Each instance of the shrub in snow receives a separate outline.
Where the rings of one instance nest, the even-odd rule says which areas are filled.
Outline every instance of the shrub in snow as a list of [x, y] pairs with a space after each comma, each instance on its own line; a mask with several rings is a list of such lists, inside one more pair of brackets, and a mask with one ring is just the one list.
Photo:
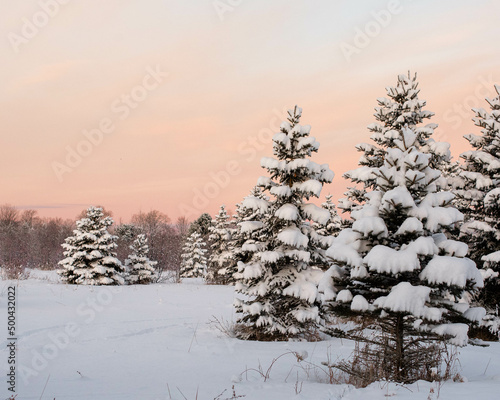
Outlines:
[[382, 357], [379, 362], [377, 379], [387, 379], [402, 382], [410, 382], [421, 377], [423, 368], [430, 374], [428, 359], [436, 360], [431, 368], [440, 363], [438, 345], [427, 344], [444, 338], [459, 346], [467, 344], [467, 319], [476, 320], [484, 313], [484, 309], [469, 308], [466, 298], [482, 285], [482, 278], [473, 261], [466, 258], [467, 244], [447, 239], [442, 230], [458, 223], [464, 216], [450, 204], [454, 196], [449, 191], [438, 191], [436, 183], [441, 173], [429, 166], [430, 156], [419, 151], [418, 134], [415, 129], [403, 129], [399, 139], [394, 138], [394, 146], [384, 152], [384, 164], [374, 171], [376, 178], [374, 190], [367, 194], [367, 204], [352, 212], [353, 226], [341, 232], [327, 252], [334, 263], [319, 284], [326, 303], [334, 316], [358, 316], [362, 327], [371, 326], [381, 332], [372, 338], [367, 338], [355, 331], [346, 334], [351, 337], [368, 341]]
[[151, 261], [148, 257], [149, 249], [146, 236], [143, 234], [139, 234], [130, 247], [132, 252], [125, 261], [125, 266], [127, 270], [127, 274], [126, 279], [129, 284], [149, 284], [156, 278], [156, 274], [154, 266], [158, 263], [155, 261]]
[[73, 284], [100, 285], [115, 285], [124, 283], [123, 275], [124, 269], [121, 263], [116, 257], [116, 241], [117, 237], [110, 234], [107, 229], [114, 223], [111, 217], [104, 217], [102, 208], [89, 207], [86, 212], [86, 217], [76, 221], [76, 228], [73, 232], [73, 236], [68, 237], [62, 245], [66, 258], [58, 263], [62, 267], [58, 272], [63, 282]]
[[190, 235], [189, 235], [183, 248], [183, 252], [181, 256], [181, 265], [179, 274], [181, 278], [187, 278], [206, 277], [207, 260], [205, 256], [206, 251], [205, 247], [206, 245], [199, 233], [194, 232]]
[[256, 218], [238, 223], [242, 232], [259, 231], [258, 237], [244, 243], [241, 250], [248, 252], [246, 262], [238, 262], [238, 272], [241, 276], [236, 285], [236, 291], [246, 296], [236, 301], [236, 310], [239, 314], [238, 329], [240, 337], [247, 339], [270, 340], [284, 340], [295, 337], [303, 337], [315, 329], [320, 319], [319, 301], [317, 284], [321, 271], [312, 267], [325, 267], [326, 261], [320, 244], [324, 238], [317, 234], [309, 221], [326, 224], [330, 217], [329, 211], [307, 202], [310, 197], [319, 197], [323, 184], [333, 181], [333, 173], [326, 164], [319, 165], [308, 158], [319, 149], [319, 143], [309, 135], [310, 127], [299, 125], [302, 109], [296, 107], [288, 112], [289, 118], [281, 124], [280, 131], [273, 136], [273, 158], [263, 157], [260, 165], [269, 171], [270, 177], [261, 177], [257, 185], [270, 194], [272, 200], [248, 195], [243, 202], [243, 207], [252, 209]]
[[209, 236], [211, 252], [208, 262], [207, 274], [206, 279], [208, 283], [217, 284], [226, 284], [234, 282], [231, 274], [228, 268], [230, 264], [231, 253], [230, 249], [231, 235], [233, 230], [230, 226], [229, 216], [227, 213], [224, 205], [221, 205], [218, 213], [209, 228]]
[[498, 332], [498, 323], [497, 319], [499, 315], [500, 287], [500, 187], [500, 86], [496, 84], [495, 88], [499, 96], [493, 99], [487, 99], [491, 111], [481, 109], [474, 109], [475, 115], [473, 119], [475, 125], [481, 128], [481, 135], [470, 134], [465, 136], [474, 149], [460, 154], [464, 161], [459, 177], [453, 181], [456, 190], [457, 200], [456, 205], [465, 214], [465, 222], [461, 228], [460, 238], [469, 244], [470, 256], [481, 269], [485, 281], [485, 285], [479, 296], [479, 301], [489, 312], [486, 323], [494, 332]]
[[[423, 109], [427, 102], [418, 98], [419, 92], [416, 74], [412, 79], [409, 72], [407, 76], [399, 74], [397, 83], [395, 87], [386, 87], [387, 97], [377, 98], [378, 106], [374, 115], [377, 122], [368, 126], [373, 144], [365, 143], [357, 144], [356, 149], [363, 154], [359, 160], [359, 168], [344, 173], [344, 178], [348, 179], [357, 186], [349, 187], [345, 197], [339, 201], [339, 208], [346, 212], [351, 212], [365, 202], [366, 192], [374, 189], [377, 180], [376, 169], [383, 166], [385, 153], [387, 149], [396, 147], [396, 141], [400, 139], [402, 130], [406, 126], [414, 130], [417, 136], [415, 145], [421, 152], [432, 155], [429, 160], [431, 168], [448, 169], [450, 158], [449, 144], [444, 142], [436, 142], [431, 137], [438, 124], [431, 123], [421, 126], [423, 122], [432, 117], [434, 113]], [[446, 186], [446, 179], [442, 178], [439, 183], [442, 187]]]

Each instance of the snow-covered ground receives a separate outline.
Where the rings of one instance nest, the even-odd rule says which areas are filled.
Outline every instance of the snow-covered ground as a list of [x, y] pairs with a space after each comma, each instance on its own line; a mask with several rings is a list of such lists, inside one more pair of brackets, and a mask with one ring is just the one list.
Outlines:
[[[314, 343], [297, 342], [279, 343], [246, 342], [226, 337], [209, 321], [215, 318], [228, 321], [234, 320], [233, 307], [234, 291], [232, 287], [210, 286], [194, 281], [177, 284], [162, 284], [108, 288], [62, 285], [53, 273], [33, 271], [30, 279], [17, 282], [1, 281], [1, 319], [6, 326], [7, 317], [6, 302], [8, 285], [17, 285], [17, 400], [32, 399], [108, 399], [158, 399], [219, 400], [232, 398], [234, 389], [237, 398], [242, 400], [329, 399], [385, 399], [389, 397], [400, 399], [497, 399], [500, 395], [500, 344], [494, 343], [487, 347], [461, 347], [459, 371], [465, 383], [446, 382], [441, 385], [422, 381], [406, 386], [378, 382], [362, 390], [346, 385], [333, 385], [326, 382], [327, 376], [320, 368], [322, 361], [350, 356], [354, 343], [337, 339]], [[2, 368], [1, 399], [9, 397], [6, 380], [8, 351], [4, 333], [1, 346], [1, 364]], [[265, 375], [273, 360], [281, 355], [265, 379], [258, 371], [260, 365]], [[301, 363], [290, 352], [297, 352], [306, 357]]]

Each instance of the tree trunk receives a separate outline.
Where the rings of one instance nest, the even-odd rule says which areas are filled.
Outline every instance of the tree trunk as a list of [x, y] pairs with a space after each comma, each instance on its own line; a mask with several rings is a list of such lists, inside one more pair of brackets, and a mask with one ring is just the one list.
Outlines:
[[398, 382], [405, 382], [406, 379], [404, 353], [404, 321], [402, 315], [398, 315], [396, 318], [395, 329], [395, 366], [396, 369], [395, 374], [395, 380]]

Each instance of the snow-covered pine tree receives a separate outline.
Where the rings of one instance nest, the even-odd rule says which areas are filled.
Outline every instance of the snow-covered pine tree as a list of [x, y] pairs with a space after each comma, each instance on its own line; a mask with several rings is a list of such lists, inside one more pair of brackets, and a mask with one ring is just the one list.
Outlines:
[[493, 99], [486, 99], [490, 108], [490, 112], [482, 108], [472, 110], [475, 112], [474, 124], [481, 128], [481, 135], [470, 134], [465, 136], [474, 150], [464, 152], [461, 156], [464, 160], [458, 179], [453, 180], [457, 197], [456, 205], [465, 217], [465, 222], [462, 226], [460, 238], [468, 243], [471, 257], [481, 269], [486, 285], [479, 295], [478, 300], [488, 311], [490, 316], [487, 322], [493, 333], [498, 333], [498, 324], [500, 296], [500, 162], [500, 85], [495, 85], [498, 96]]
[[239, 262], [240, 278], [235, 289], [246, 297], [235, 301], [236, 310], [238, 314], [237, 334], [243, 339], [272, 340], [285, 340], [295, 337], [306, 337], [316, 328], [320, 319], [319, 298], [317, 283], [326, 260], [319, 244], [321, 238], [312, 227], [309, 221], [325, 224], [331, 216], [328, 211], [307, 201], [311, 197], [319, 197], [323, 184], [332, 182], [333, 173], [326, 164], [320, 165], [308, 159], [320, 146], [314, 137], [309, 136], [310, 126], [301, 126], [299, 122], [302, 111], [297, 105], [293, 110], [288, 110], [288, 119], [280, 125], [280, 131], [273, 136], [273, 151], [275, 158], [263, 157], [260, 165], [269, 172], [270, 177], [261, 177], [257, 185], [270, 192], [271, 201], [249, 195], [243, 202], [244, 207], [254, 209], [257, 219], [239, 223], [242, 232], [261, 230], [259, 240], [244, 246], [250, 253], [247, 263]]
[[[395, 147], [395, 141], [400, 138], [403, 127], [407, 126], [417, 134], [417, 145], [421, 152], [431, 154], [430, 166], [434, 168], [445, 169], [450, 160], [449, 144], [444, 142], [436, 142], [431, 137], [437, 127], [434, 123], [420, 125], [435, 114], [424, 109], [427, 101], [419, 99], [419, 90], [416, 73], [412, 78], [409, 72], [407, 76], [399, 74], [396, 87], [386, 87], [387, 97], [377, 98], [378, 105], [375, 109], [375, 115], [376, 122], [368, 126], [373, 144], [365, 143], [358, 144], [356, 147], [358, 151], [363, 153], [359, 160], [359, 167], [345, 173], [343, 177], [350, 180], [355, 186], [349, 188], [345, 195], [346, 197], [339, 200], [339, 209], [348, 212], [360, 207], [365, 201], [365, 194], [375, 187], [377, 178], [374, 173], [374, 169], [382, 166], [386, 149]], [[441, 187], [446, 187], [446, 179], [442, 178], [440, 183]], [[348, 226], [350, 221], [346, 221]]]
[[199, 233], [195, 231], [187, 237], [181, 257], [182, 260], [179, 274], [181, 278], [189, 278], [206, 277], [207, 260], [205, 256], [206, 251], [205, 247], [206, 245]]
[[231, 263], [231, 254], [230, 247], [231, 235], [233, 230], [230, 226], [230, 218], [225, 209], [225, 205], [221, 205], [218, 213], [212, 221], [212, 223], [209, 229], [209, 237], [211, 252], [208, 262], [206, 280], [208, 283], [215, 284], [222, 284], [222, 285], [234, 282], [227, 268]]
[[343, 228], [343, 222], [342, 218], [338, 215], [336, 207], [332, 200], [332, 195], [328, 194], [325, 198], [325, 202], [320, 205], [330, 213], [330, 217], [328, 221], [324, 224], [314, 223], [313, 225], [317, 233], [321, 235], [326, 237], [337, 236]]
[[102, 208], [90, 207], [86, 210], [86, 217], [76, 221], [76, 228], [73, 232], [73, 236], [68, 237], [62, 245], [66, 258], [59, 262], [61, 268], [58, 272], [63, 282], [71, 284], [100, 285], [119, 285], [124, 283], [123, 275], [124, 269], [121, 263], [116, 257], [115, 250], [117, 246], [116, 241], [117, 237], [110, 234], [107, 229], [113, 224], [113, 218], [104, 216]]
[[197, 232], [201, 237], [202, 241], [205, 243], [204, 247], [206, 251], [205, 255], [208, 259], [211, 254], [211, 244], [209, 238], [210, 232], [210, 228], [212, 225], [212, 217], [207, 213], [202, 213], [196, 220], [192, 222], [189, 228], [187, 236], [190, 236], [193, 232]]
[[384, 164], [375, 171], [377, 178], [373, 191], [367, 194], [367, 203], [352, 212], [353, 226], [341, 232], [327, 252], [334, 263], [320, 283], [320, 289], [334, 316], [360, 317], [361, 328], [369, 326], [382, 333], [368, 338], [354, 329], [345, 336], [370, 342], [371, 351], [364, 352], [370, 355], [375, 379], [385, 379], [400, 382], [410, 382], [420, 378], [431, 377], [431, 368], [440, 366], [440, 339], [444, 337], [459, 346], [467, 344], [468, 325], [459, 321], [481, 320], [485, 309], [469, 307], [466, 294], [474, 293], [482, 284], [482, 278], [473, 261], [467, 258], [467, 244], [448, 239], [440, 232], [462, 220], [463, 216], [457, 209], [450, 206], [454, 196], [450, 191], [438, 191], [436, 183], [441, 173], [429, 166], [430, 156], [419, 151], [418, 133], [410, 129], [403, 129], [399, 139], [394, 138], [394, 146], [385, 151]]
[[148, 284], [155, 280], [156, 274], [154, 266], [158, 263], [155, 261], [151, 261], [148, 256], [149, 248], [145, 234], [139, 234], [130, 247], [132, 252], [125, 261], [125, 266], [127, 270], [126, 280], [130, 284]]

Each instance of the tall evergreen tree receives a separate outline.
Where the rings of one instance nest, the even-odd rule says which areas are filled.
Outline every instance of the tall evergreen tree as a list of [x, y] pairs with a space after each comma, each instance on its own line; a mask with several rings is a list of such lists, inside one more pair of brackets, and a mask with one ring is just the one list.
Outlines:
[[116, 257], [115, 250], [117, 246], [116, 241], [117, 237], [110, 234], [107, 229], [113, 224], [113, 218], [105, 217], [102, 208], [91, 207], [86, 210], [86, 217], [76, 221], [76, 228], [73, 232], [73, 236], [68, 237], [62, 245], [66, 258], [59, 262], [62, 268], [58, 272], [63, 282], [74, 284], [99, 285], [116, 285], [124, 283], [123, 275], [124, 269], [121, 263]]
[[207, 260], [205, 256], [206, 251], [205, 247], [206, 245], [199, 233], [195, 231], [187, 237], [181, 257], [180, 278], [189, 278], [206, 277]]
[[154, 266], [158, 263], [155, 261], [151, 261], [148, 256], [149, 248], [145, 234], [139, 234], [130, 247], [132, 252], [125, 261], [125, 266], [127, 269], [127, 282], [130, 284], [148, 284], [155, 280], [156, 274]]
[[[384, 162], [384, 156], [387, 149], [395, 147], [395, 141], [399, 140], [403, 128], [407, 126], [417, 134], [416, 146], [424, 153], [431, 154], [430, 166], [434, 168], [445, 169], [450, 160], [449, 144], [435, 141], [431, 137], [438, 125], [433, 123], [422, 124], [435, 114], [424, 109], [426, 101], [418, 98], [419, 91], [416, 73], [412, 78], [408, 72], [408, 76], [399, 74], [396, 87], [386, 87], [387, 97], [377, 99], [379, 105], [375, 109], [375, 115], [376, 122], [368, 126], [373, 144], [365, 143], [357, 144], [356, 149], [363, 154], [359, 160], [359, 168], [344, 173], [344, 178], [349, 179], [355, 186], [348, 188], [344, 198], [339, 201], [339, 208], [346, 212], [350, 212], [361, 206], [365, 201], [367, 192], [375, 187], [377, 179], [374, 169], [381, 167]], [[446, 187], [446, 179], [440, 179], [440, 187]]]
[[225, 209], [225, 205], [221, 205], [218, 213], [212, 221], [212, 224], [209, 229], [209, 236], [211, 252], [208, 263], [207, 275], [206, 279], [208, 283], [219, 284], [225, 284], [232, 283], [233, 281], [232, 277], [227, 269], [231, 263], [231, 253], [230, 249], [231, 235], [233, 230], [230, 226], [230, 218]]
[[495, 85], [498, 96], [493, 99], [486, 99], [490, 108], [490, 112], [482, 108], [472, 110], [475, 112], [474, 124], [481, 129], [481, 135], [470, 134], [465, 136], [473, 149], [460, 155], [464, 161], [459, 177], [454, 180], [455, 192], [457, 196], [456, 206], [465, 214], [465, 222], [461, 228], [461, 239], [469, 244], [470, 256], [481, 269], [485, 280], [485, 286], [478, 299], [481, 304], [492, 314], [498, 318], [489, 318], [488, 322], [493, 331], [498, 331], [498, 323], [500, 295], [500, 162], [500, 85]]
[[[374, 171], [376, 178], [374, 190], [367, 194], [367, 204], [352, 212], [353, 226], [341, 233], [327, 252], [334, 263], [319, 285], [334, 316], [357, 316], [361, 318], [361, 327], [374, 326], [383, 333], [367, 340], [375, 348], [372, 353], [378, 357], [378, 365], [373, 366], [378, 379], [394, 380], [400, 382], [410, 382], [421, 377], [423, 368], [440, 366], [439, 347], [429, 347], [427, 343], [445, 338], [457, 345], [466, 345], [468, 328], [467, 319], [478, 321], [484, 314], [484, 309], [471, 308], [465, 303], [466, 295], [474, 293], [482, 284], [482, 278], [473, 261], [465, 257], [467, 252], [467, 244], [447, 239], [441, 232], [448, 227], [456, 224], [464, 218], [457, 209], [450, 206], [454, 194], [447, 191], [438, 191], [437, 182], [440, 172], [429, 166], [431, 156], [419, 151], [418, 132], [414, 129], [403, 129], [399, 139], [394, 138], [394, 146], [384, 152], [384, 164]], [[364, 340], [354, 330], [346, 336]], [[428, 376], [433, 371], [426, 369]]]
[[263, 157], [260, 165], [269, 172], [270, 177], [261, 177], [257, 185], [270, 194], [271, 200], [249, 196], [243, 202], [244, 207], [254, 209], [257, 219], [239, 223], [242, 232], [261, 230], [261, 237], [245, 249], [249, 251], [248, 261], [238, 263], [241, 277], [236, 286], [236, 291], [246, 296], [236, 301], [236, 309], [239, 314], [238, 325], [239, 336], [246, 339], [271, 340], [285, 340], [292, 337], [303, 337], [315, 329], [320, 319], [317, 284], [321, 272], [312, 267], [322, 267], [326, 261], [320, 245], [320, 236], [314, 230], [309, 221], [325, 224], [330, 217], [329, 211], [307, 202], [311, 197], [319, 197], [323, 184], [331, 182], [334, 176], [327, 164], [320, 165], [308, 159], [320, 146], [313, 137], [309, 136], [310, 126], [301, 126], [299, 122], [302, 111], [298, 106], [288, 112], [288, 119], [280, 125], [280, 130], [273, 138], [273, 151], [275, 158]]

